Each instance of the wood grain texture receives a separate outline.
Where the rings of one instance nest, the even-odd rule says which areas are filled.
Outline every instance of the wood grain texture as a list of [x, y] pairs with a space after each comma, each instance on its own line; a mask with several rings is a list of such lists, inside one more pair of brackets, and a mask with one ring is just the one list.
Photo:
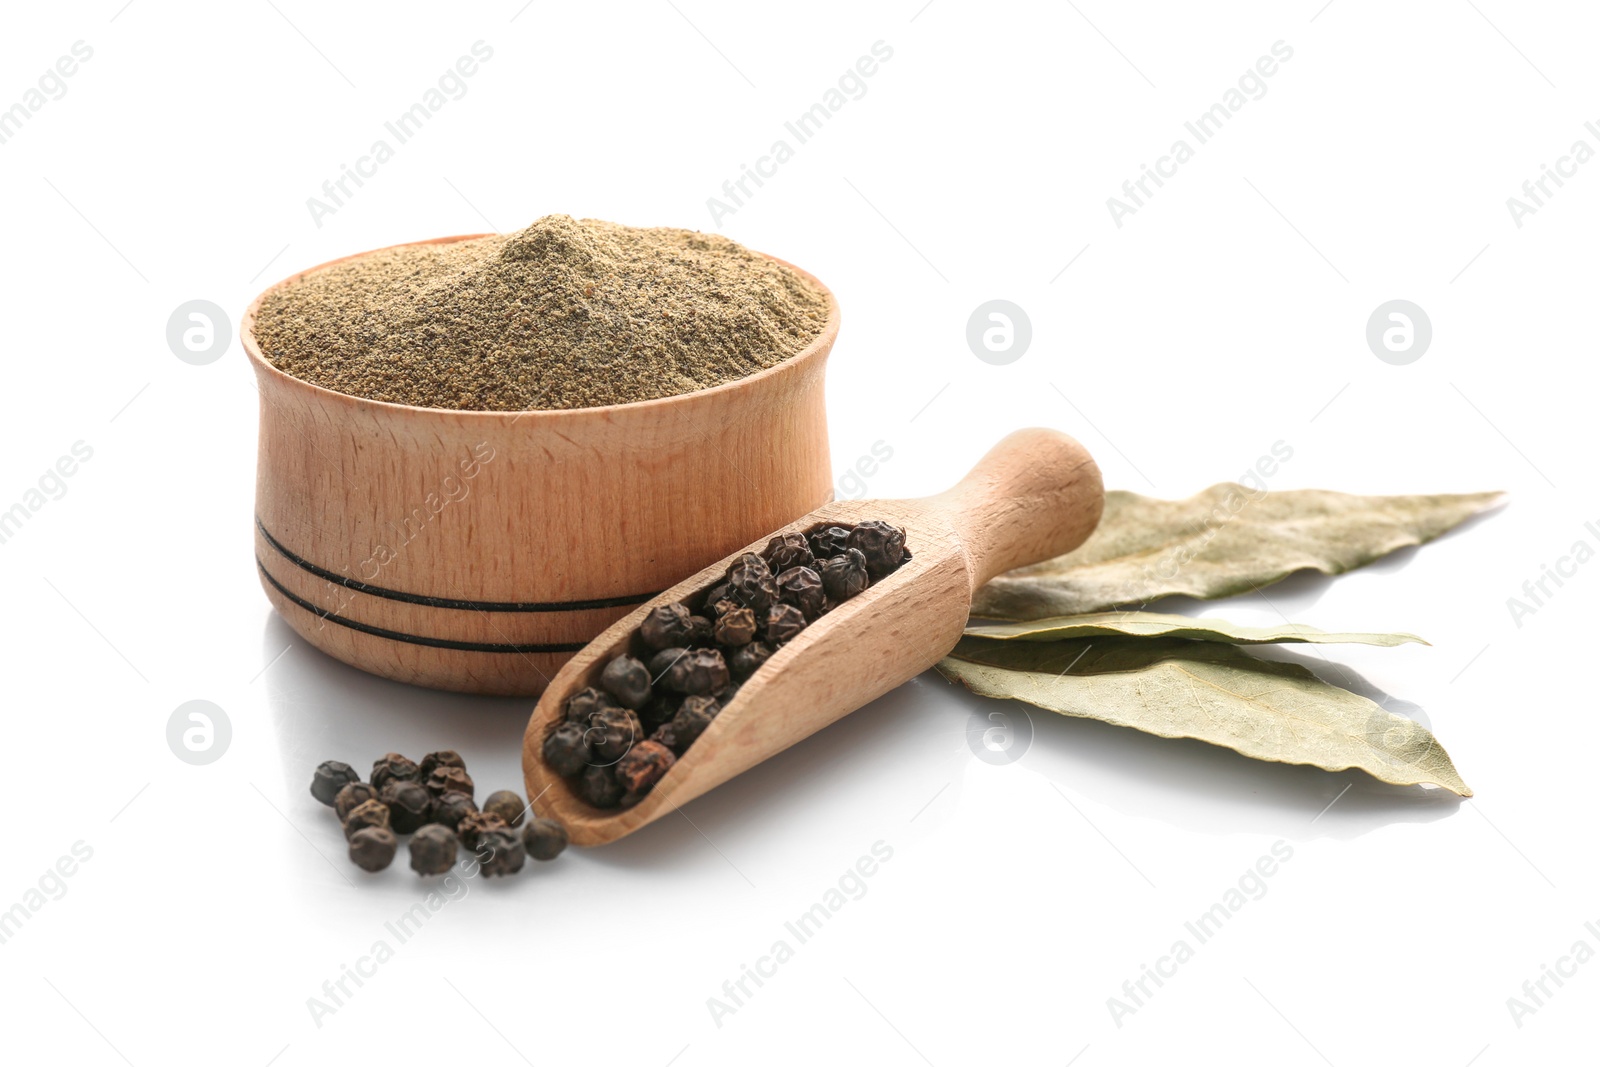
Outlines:
[[[574, 651], [630, 609], [627, 605], [548, 611], [551, 603], [648, 596], [832, 498], [832, 479], [824, 404], [824, 370], [839, 327], [839, 308], [830, 293], [831, 313], [823, 334], [802, 353], [739, 381], [671, 398], [598, 408], [510, 413], [416, 408], [343, 395], [283, 374], [265, 360], [253, 335], [258, 296], [241, 321], [241, 336], [261, 393], [255, 547], [266, 595], [296, 631], [319, 649], [363, 670], [410, 683], [462, 692], [537, 695]], [[437, 597], [459, 606], [413, 601]]]
[[[536, 812], [563, 821], [576, 845], [599, 845], [625, 836], [828, 725], [936, 664], [956, 643], [965, 628], [974, 591], [991, 576], [1014, 566], [1059, 555], [1082, 543], [1098, 523], [1104, 496], [1099, 468], [1076, 440], [1051, 430], [1028, 429], [1010, 435], [987, 454], [962, 482], [943, 494], [923, 499], [835, 501], [750, 543], [622, 618], [563, 667], [535, 708], [524, 738], [523, 763], [528, 797], [537, 799]], [[586, 805], [566, 781], [545, 768], [540, 749], [549, 730], [563, 718], [566, 698], [578, 689], [595, 683], [606, 662], [625, 650], [644, 615], [656, 604], [683, 601], [721, 579], [732, 559], [744, 551], [761, 551], [771, 536], [831, 522], [852, 523], [877, 518], [904, 527], [911, 561], [810, 625], [758, 670], [650, 794], [632, 808], [609, 813]]]

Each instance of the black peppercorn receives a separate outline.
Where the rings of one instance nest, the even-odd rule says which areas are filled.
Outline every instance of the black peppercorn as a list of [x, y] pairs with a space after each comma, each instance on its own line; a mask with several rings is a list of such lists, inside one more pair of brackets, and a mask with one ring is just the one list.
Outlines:
[[764, 642], [757, 641], [736, 649], [730, 654], [727, 660], [732, 678], [742, 681], [752, 675], [775, 651]]
[[538, 861], [549, 861], [554, 859], [564, 850], [568, 843], [568, 835], [563, 825], [551, 819], [537, 818], [529, 821], [522, 834], [523, 843], [527, 855]]
[[397, 834], [410, 834], [431, 820], [432, 798], [427, 789], [412, 780], [393, 779], [386, 783], [380, 792], [380, 799], [390, 810], [390, 828]]
[[696, 741], [720, 711], [720, 704], [710, 697], [690, 697], [685, 699], [684, 704], [670, 724], [678, 747], [674, 750], [680, 751], [686, 749]]
[[589, 762], [591, 758], [586, 726], [573, 722], [567, 722], [560, 725], [546, 737], [542, 747], [542, 755], [547, 765], [559, 775], [568, 776], [580, 772]]
[[643, 662], [629, 655], [621, 655], [612, 659], [603, 670], [600, 679], [600, 686], [622, 706], [636, 710], [644, 705], [651, 695], [651, 673]]
[[510, 827], [518, 827], [523, 823], [526, 807], [520, 795], [508, 790], [500, 790], [488, 795], [481, 810], [500, 816]]
[[390, 830], [390, 813], [388, 807], [379, 800], [367, 800], [353, 809], [344, 820], [344, 829], [347, 840], [360, 830], [369, 827], [375, 827]]
[[848, 546], [861, 551], [864, 557], [869, 576], [875, 581], [895, 570], [903, 560], [905, 534], [904, 530], [882, 521], [868, 520], [859, 524], [849, 533]]
[[381, 790], [386, 783], [392, 779], [417, 780], [419, 776], [419, 769], [417, 764], [403, 755], [391, 752], [386, 754], [374, 763], [371, 775], [369, 779], [372, 785]]
[[596, 714], [586, 734], [593, 757], [601, 761], [612, 762], [619, 758], [637, 741], [644, 737], [642, 724], [634, 711], [624, 708], [610, 708]]
[[617, 764], [616, 773], [618, 781], [627, 793], [636, 798], [647, 794], [670, 769], [676, 760], [671, 750], [656, 742], [642, 741], [627, 753]]
[[810, 537], [811, 549], [816, 560], [826, 560], [840, 555], [849, 547], [848, 540], [851, 528], [833, 525], [825, 527], [812, 533]]
[[765, 560], [753, 553], [744, 553], [732, 564], [727, 575], [731, 598], [759, 615], [777, 601], [777, 591], [770, 568]]
[[486, 876], [505, 876], [517, 873], [524, 866], [526, 855], [523, 845], [518, 835], [508, 829], [492, 829], [480, 833], [474, 851], [481, 865], [481, 872]]
[[338, 761], [329, 760], [319, 764], [315, 770], [310, 789], [311, 793], [317, 800], [325, 805], [332, 806], [339, 791], [346, 785], [360, 780], [359, 775], [349, 764]]
[[437, 823], [420, 828], [411, 838], [409, 848], [411, 868], [421, 876], [445, 874], [455, 863], [458, 845], [457, 835], [446, 827]]
[[674, 691], [692, 695], [708, 695], [721, 689], [728, 683], [729, 673], [727, 665], [721, 653], [714, 649], [694, 650], [677, 661], [668, 673], [666, 680], [667, 686]]
[[811, 565], [815, 557], [804, 534], [792, 532], [777, 536], [770, 540], [763, 554], [771, 569], [776, 575], [794, 567]]
[[648, 734], [673, 717], [681, 703], [682, 697], [663, 691], [653, 695], [650, 701], [637, 712], [643, 730]]
[[672, 603], [657, 606], [647, 613], [640, 625], [639, 633], [646, 645], [653, 650], [685, 646], [690, 642], [693, 627], [690, 610], [680, 604]]
[[440, 766], [453, 766], [465, 770], [466, 766], [464, 761], [458, 753], [452, 750], [442, 750], [426, 754], [418, 765], [418, 781], [426, 782], [433, 770]]
[[686, 647], [672, 647], [655, 652], [650, 658], [647, 665], [652, 685], [660, 685], [674, 661], [689, 651]]
[[365, 871], [375, 872], [388, 868], [397, 850], [397, 840], [393, 832], [379, 827], [365, 827], [354, 833], [349, 839], [348, 854], [352, 862]]
[[473, 780], [464, 769], [457, 767], [441, 766], [435, 768], [426, 782], [426, 787], [429, 793], [436, 798], [450, 792], [460, 792], [471, 796], [475, 796], [475, 786]]
[[788, 569], [776, 576], [775, 580], [781, 602], [792, 605], [800, 610], [807, 621], [813, 621], [823, 613], [825, 596], [824, 587], [820, 576], [811, 566], [797, 566]]
[[455, 831], [463, 817], [479, 810], [473, 798], [466, 794], [458, 792], [447, 792], [434, 802], [431, 812], [431, 818], [433, 822]]
[[715, 623], [713, 634], [715, 641], [723, 646], [734, 647], [747, 644], [754, 639], [757, 629], [755, 614], [750, 608], [738, 607], [720, 616]]
[[821, 564], [821, 575], [827, 596], [835, 602], [842, 602], [855, 596], [868, 587], [870, 579], [863, 553], [859, 550], [851, 548]]
[[342, 823], [354, 808], [367, 801], [377, 799], [380, 792], [369, 784], [358, 781], [346, 784], [335, 797], [334, 808]]
[[731, 599], [731, 587], [725, 579], [716, 583], [705, 592], [702, 600], [703, 608], [698, 614], [711, 616], [715, 614], [715, 606], [719, 601]]
[[768, 642], [774, 645], [780, 645], [794, 638], [805, 628], [807, 620], [801, 610], [789, 604], [779, 604], [770, 609], [767, 617], [764, 636]]
[[653, 731], [648, 740], [658, 743], [671, 750], [676, 754], [681, 755], [688, 745], [679, 743], [675, 729], [670, 721], [658, 727]]
[[593, 687], [586, 687], [577, 691], [567, 702], [566, 715], [567, 720], [587, 727], [593, 715], [604, 709], [620, 706], [610, 695]]
[[590, 765], [584, 769], [577, 783], [577, 792], [582, 799], [594, 807], [605, 809], [618, 807], [624, 793], [617, 780], [612, 767], [608, 765]]
[[712, 640], [713, 623], [711, 618], [697, 614], [690, 617], [689, 644], [696, 647], [710, 644]]
[[708, 603], [708, 617], [713, 620], [713, 627], [716, 620], [732, 611], [739, 609], [742, 605], [730, 595]]
[[460, 840], [469, 850], [477, 851], [483, 833], [493, 830], [509, 830], [509, 825], [499, 815], [484, 811], [464, 815], [457, 826], [456, 833]]

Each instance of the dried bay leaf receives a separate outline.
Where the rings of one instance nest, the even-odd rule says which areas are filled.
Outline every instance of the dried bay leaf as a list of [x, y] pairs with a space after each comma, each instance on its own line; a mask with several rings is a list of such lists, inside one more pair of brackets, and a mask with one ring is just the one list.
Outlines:
[[1387, 783], [1438, 785], [1464, 797], [1472, 795], [1437, 739], [1421, 724], [1389, 712], [1367, 698], [1324, 682], [1301, 665], [1259, 659], [1230, 644], [1174, 638], [1116, 636], [1044, 642], [963, 638], [937, 670], [981, 696], [1018, 700], [1065, 715], [1095, 719], [1168, 738], [1190, 738], [1225, 747], [1257, 760], [1312, 765], [1331, 771], [1358, 768]]
[[1104, 517], [1092, 537], [1072, 553], [1002, 574], [977, 591], [972, 614], [994, 619], [1037, 619], [1094, 612], [1177, 594], [1209, 599], [1233, 595], [1272, 584], [1300, 569], [1338, 575], [1401, 548], [1424, 543], [1504, 500], [1500, 493], [1405, 496], [1361, 496], [1321, 490], [1299, 490], [1259, 493], [1235, 483], [1221, 483], [1183, 501], [1165, 501], [1125, 491], [1107, 492]]
[[1053, 617], [1033, 621], [997, 622], [974, 620], [965, 631], [968, 636], [1002, 640], [1049, 641], [1098, 636], [1167, 637], [1241, 644], [1286, 643], [1355, 643], [1391, 647], [1410, 642], [1428, 644], [1420, 637], [1407, 633], [1325, 632], [1308, 625], [1288, 623], [1264, 627], [1246, 626], [1215, 618], [1195, 618], [1179, 615], [1128, 610]]

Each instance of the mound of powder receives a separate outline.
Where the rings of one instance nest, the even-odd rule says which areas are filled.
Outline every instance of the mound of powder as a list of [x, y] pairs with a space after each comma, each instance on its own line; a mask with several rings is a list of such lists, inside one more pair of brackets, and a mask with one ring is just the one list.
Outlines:
[[439, 245], [408, 246], [374, 253], [308, 275], [270, 293], [259, 308], [253, 332], [266, 359], [281, 371], [326, 388], [375, 400], [437, 408], [503, 411], [592, 407], [672, 396], [737, 380], [803, 351], [823, 330], [830, 311], [828, 296], [809, 279], [721, 236], [671, 228], [638, 228], [553, 214], [516, 233]]

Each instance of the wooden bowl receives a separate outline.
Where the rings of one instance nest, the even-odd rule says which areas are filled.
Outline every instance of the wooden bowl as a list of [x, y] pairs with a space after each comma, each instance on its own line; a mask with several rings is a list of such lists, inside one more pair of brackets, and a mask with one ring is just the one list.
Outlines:
[[[824, 399], [824, 364], [839, 330], [839, 305], [819, 281], [800, 271], [827, 294], [832, 308], [822, 335], [801, 353], [742, 380], [674, 397], [604, 407], [512, 413], [419, 408], [344, 395], [284, 374], [264, 359], [253, 333], [261, 294], [241, 319], [241, 336], [261, 393], [255, 534], [257, 566], [268, 598], [295, 630], [325, 653], [376, 675], [435, 688], [483, 694], [538, 695], [565, 661], [630, 609], [746, 544], [833, 498]], [[356, 257], [346, 257], [280, 281], [274, 289]], [[485, 235], [463, 235], [422, 243], [441, 244]]]

